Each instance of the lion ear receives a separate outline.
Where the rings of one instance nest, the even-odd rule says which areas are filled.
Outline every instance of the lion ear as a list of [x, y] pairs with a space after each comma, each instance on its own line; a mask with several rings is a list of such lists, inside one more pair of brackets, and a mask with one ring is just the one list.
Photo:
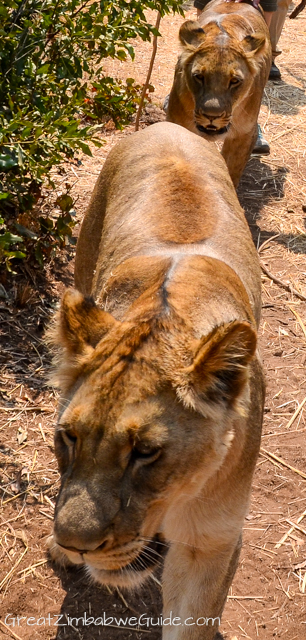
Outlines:
[[252, 35], [247, 35], [242, 41], [241, 43], [244, 50], [249, 56], [252, 56], [259, 51], [266, 42], [266, 38], [265, 34], [261, 33], [256, 33]]
[[255, 353], [256, 345], [256, 333], [249, 323], [237, 321], [217, 327], [208, 338], [206, 337], [199, 347], [192, 364], [186, 371], [188, 378], [188, 387], [196, 403], [196, 398], [208, 403], [215, 403], [224, 402], [228, 405], [233, 405], [236, 399], [240, 394], [247, 380], [247, 366]]
[[205, 37], [205, 32], [200, 26], [198, 22], [190, 20], [186, 20], [181, 26], [179, 32], [179, 39], [181, 43], [184, 47], [186, 46], [190, 46], [194, 48], [198, 47], [203, 41]]
[[83, 296], [79, 291], [71, 288], [66, 291], [63, 297], [57, 319], [51, 335], [51, 342], [57, 346], [62, 346], [72, 355], [81, 355], [90, 349], [93, 349], [107, 332], [115, 326], [119, 324], [111, 315], [98, 308], [92, 298]]

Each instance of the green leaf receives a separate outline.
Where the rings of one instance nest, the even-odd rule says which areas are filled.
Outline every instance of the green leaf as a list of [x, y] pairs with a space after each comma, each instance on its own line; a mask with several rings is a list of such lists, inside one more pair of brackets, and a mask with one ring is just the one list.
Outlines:
[[49, 69], [50, 65], [51, 64], [47, 63], [43, 65], [36, 71], [37, 76], [38, 75], [48, 74], [47, 73]]
[[38, 239], [38, 237], [37, 233], [34, 232], [22, 225], [16, 222], [15, 221], [15, 226], [17, 230], [20, 234], [21, 236], [26, 237], [33, 239]]
[[7, 154], [0, 154], [0, 170], [7, 171], [14, 167], [18, 165], [18, 163], [11, 155]]
[[60, 195], [56, 200], [55, 204], [60, 207], [61, 210], [64, 211], [68, 211], [72, 208], [73, 204], [73, 199], [67, 194], [62, 194], [64, 195]]
[[78, 140], [78, 145], [85, 154], [92, 157], [92, 153], [88, 145], [82, 141]]
[[22, 238], [19, 236], [13, 234], [8, 231], [7, 230], [4, 234], [0, 234], [0, 245], [4, 246], [8, 246], [17, 242], [22, 241]]
[[16, 250], [17, 251], [10, 251], [9, 253], [9, 257], [13, 259], [14, 258], [18, 259], [22, 259], [26, 257], [26, 254], [20, 251]]

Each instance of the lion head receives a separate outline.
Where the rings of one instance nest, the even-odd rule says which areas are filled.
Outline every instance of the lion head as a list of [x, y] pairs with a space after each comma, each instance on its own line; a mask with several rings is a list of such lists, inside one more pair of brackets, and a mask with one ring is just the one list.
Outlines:
[[[202, 27], [199, 23], [190, 20], [183, 23], [178, 36], [183, 49], [176, 68], [176, 78], [170, 99], [169, 108], [170, 120], [177, 121], [176, 109], [180, 109], [177, 100], [185, 103], [186, 113], [190, 114], [192, 109], [194, 122], [197, 132], [202, 135], [219, 137], [227, 132], [231, 124], [233, 112], [237, 107], [253, 90], [254, 77], [257, 71], [257, 57], [267, 42], [267, 33], [254, 32], [250, 35], [245, 35], [245, 21], [239, 15], [225, 15], [224, 26], [220, 16]], [[239, 38], [239, 28], [241, 28], [242, 34]], [[183, 120], [181, 124], [189, 127]]]
[[96, 306], [93, 301], [74, 290], [68, 290], [64, 296], [52, 338], [60, 352], [55, 376], [62, 393], [60, 413], [55, 435], [55, 448], [61, 474], [61, 486], [55, 510], [54, 532], [51, 551], [53, 556], [67, 559], [76, 564], [85, 564], [91, 576], [101, 583], [127, 586], [140, 584], [160, 561], [166, 546], [165, 541], [179, 536], [180, 518], [185, 519], [184, 506], [220, 468], [229, 452], [234, 438], [233, 425], [241, 413], [248, 372], [248, 365], [255, 351], [256, 333], [249, 322], [235, 320], [214, 328], [201, 338], [195, 336], [188, 325], [172, 311], [162, 312], [163, 303], [161, 291], [158, 285], [141, 296], [141, 301], [120, 321]]

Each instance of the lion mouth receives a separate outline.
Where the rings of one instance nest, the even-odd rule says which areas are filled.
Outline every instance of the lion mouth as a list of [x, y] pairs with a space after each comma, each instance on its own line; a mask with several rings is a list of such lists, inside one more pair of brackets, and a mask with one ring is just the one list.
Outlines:
[[196, 123], [196, 126], [198, 130], [202, 133], [204, 133], [211, 136], [221, 135], [227, 132], [229, 128], [229, 124], [221, 128], [218, 128], [211, 125], [212, 126], [205, 127], [202, 125]]
[[143, 583], [146, 578], [150, 575], [156, 566], [160, 564], [168, 549], [168, 545], [161, 541], [157, 535], [153, 540], [144, 546], [136, 557], [132, 561], [118, 569], [113, 570], [101, 569], [90, 563], [86, 563], [90, 574], [97, 582], [114, 586], [119, 586], [128, 587], [138, 586]]

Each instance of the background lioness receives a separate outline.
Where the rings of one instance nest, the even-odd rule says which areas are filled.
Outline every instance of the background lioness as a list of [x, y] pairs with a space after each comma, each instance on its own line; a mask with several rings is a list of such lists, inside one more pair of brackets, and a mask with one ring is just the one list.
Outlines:
[[[260, 272], [255, 248], [222, 157], [213, 146], [173, 123], [159, 123], [120, 142], [111, 152], [96, 185], [78, 240], [75, 281], [79, 291], [69, 290], [64, 295], [53, 339], [61, 351], [56, 376], [63, 395], [55, 440], [62, 481], [56, 508], [51, 552], [53, 557], [85, 565], [91, 576], [102, 583], [129, 587], [141, 583], [160, 561], [165, 545], [169, 545], [163, 576], [164, 614], [181, 621], [163, 628], [163, 639], [191, 640], [215, 638], [227, 593], [237, 566], [243, 522], [248, 505], [252, 476], [259, 448], [264, 394], [261, 366], [256, 355], [256, 328], [260, 314]], [[203, 618], [211, 620], [203, 626]]]
[[190, 20], [182, 24], [179, 34], [182, 51], [177, 63], [167, 111], [167, 120], [181, 125], [197, 134], [212, 140], [224, 139], [222, 152], [234, 184], [236, 187], [253, 148], [257, 135], [257, 120], [263, 92], [271, 66], [271, 46], [268, 28], [260, 11], [247, 4], [216, 0], [209, 3], [196, 22]]

